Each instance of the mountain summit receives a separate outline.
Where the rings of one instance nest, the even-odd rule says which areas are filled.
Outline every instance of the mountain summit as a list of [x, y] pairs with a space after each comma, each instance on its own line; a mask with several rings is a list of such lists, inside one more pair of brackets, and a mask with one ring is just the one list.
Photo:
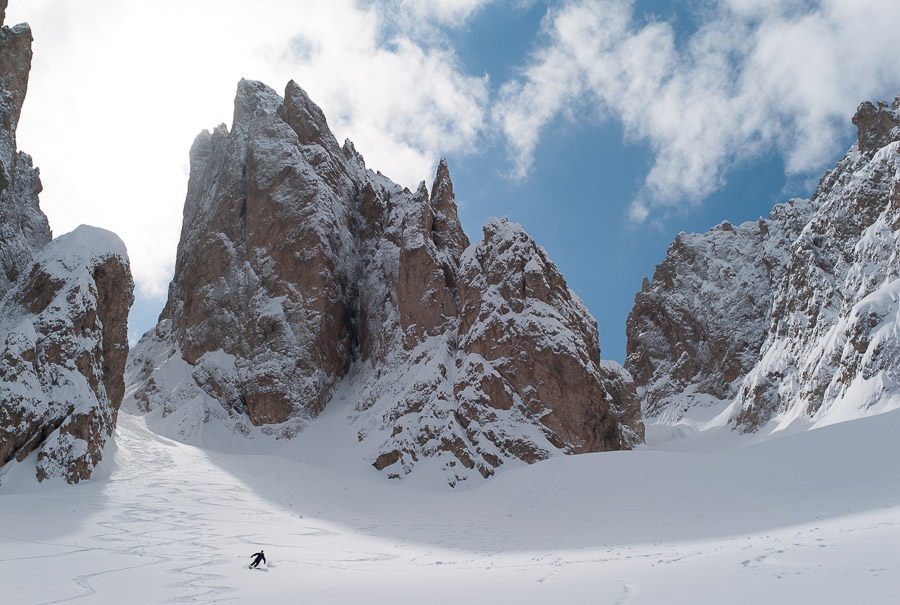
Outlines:
[[625, 365], [634, 376], [648, 415], [676, 421], [689, 407], [730, 401], [729, 422], [741, 431], [754, 431], [771, 421], [786, 423], [802, 420], [819, 425], [876, 413], [900, 406], [900, 351], [896, 337], [900, 312], [900, 237], [900, 96], [891, 104], [861, 103], [853, 119], [859, 138], [841, 161], [822, 178], [811, 200], [794, 200], [776, 207], [768, 218], [734, 227], [726, 222], [704, 234], [678, 235], [650, 282], [646, 282], [628, 319], [628, 355]]
[[339, 146], [322, 112], [295, 82], [288, 83], [283, 98], [262, 83], [244, 80], [238, 84], [233, 125], [201, 133], [192, 145], [190, 174], [174, 277], [158, 324], [133, 349], [129, 366], [130, 406], [173, 420], [183, 437], [198, 436], [211, 422], [250, 435], [256, 432], [302, 440], [326, 407], [341, 411], [370, 463], [394, 478], [404, 477], [425, 459], [437, 462], [451, 485], [472, 476], [488, 477], [507, 460], [536, 461], [559, 452], [574, 453], [624, 449], [642, 441], [643, 428], [633, 386], [619, 367], [601, 363], [595, 322], [548, 256], [520, 226], [500, 218], [487, 222], [481, 242], [471, 245], [459, 222], [449, 167], [442, 159], [430, 191], [424, 182], [413, 192], [370, 170], [349, 140]]

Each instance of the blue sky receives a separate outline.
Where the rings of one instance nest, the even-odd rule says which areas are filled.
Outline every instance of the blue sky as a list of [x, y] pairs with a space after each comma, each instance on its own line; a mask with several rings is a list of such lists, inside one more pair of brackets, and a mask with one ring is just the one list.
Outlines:
[[421, 179], [430, 184], [439, 157], [448, 158], [464, 228], [474, 242], [489, 216], [510, 216], [544, 246], [598, 321], [603, 358], [624, 361], [625, 321], [643, 277], [650, 277], [678, 231], [704, 231], [724, 220], [737, 223], [767, 215], [774, 204], [811, 193], [819, 177], [851, 146], [856, 132], [849, 120], [861, 100], [891, 99], [900, 92], [900, 64], [893, 54], [900, 7], [894, 0], [708, 0], [701, 2], [645, 0], [331, 0], [192, 1], [12, 0], [6, 24], [28, 21], [35, 32], [34, 63], [18, 146], [33, 155], [43, 179], [42, 205], [57, 235], [85, 222], [115, 231], [127, 244], [138, 288], [129, 328], [133, 340], [155, 323], [171, 276], [186, 186], [188, 149], [197, 132], [230, 121], [235, 85], [240, 77], [263, 80], [277, 90], [294, 78], [324, 110], [337, 137], [353, 140], [370, 167], [413, 189]]

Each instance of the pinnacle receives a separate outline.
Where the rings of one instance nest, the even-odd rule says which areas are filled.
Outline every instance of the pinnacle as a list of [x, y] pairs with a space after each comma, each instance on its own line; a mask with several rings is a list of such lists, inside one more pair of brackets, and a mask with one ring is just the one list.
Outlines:
[[291, 80], [286, 86], [284, 100], [284, 119], [296, 133], [301, 143], [305, 145], [318, 144], [335, 152], [340, 151], [340, 146], [330, 129], [323, 111], [295, 81]]
[[898, 100], [895, 100], [893, 106], [889, 106], [886, 102], [879, 102], [877, 106], [868, 101], [860, 104], [851, 122], [858, 127], [858, 146], [861, 153], [869, 154], [874, 152], [897, 139], [900, 134], [900, 117], [897, 110]]
[[273, 89], [261, 82], [252, 80], [241, 79], [238, 84], [235, 100], [235, 105], [233, 129], [238, 125], [261, 111], [267, 114], [274, 114], [282, 103], [281, 99]]

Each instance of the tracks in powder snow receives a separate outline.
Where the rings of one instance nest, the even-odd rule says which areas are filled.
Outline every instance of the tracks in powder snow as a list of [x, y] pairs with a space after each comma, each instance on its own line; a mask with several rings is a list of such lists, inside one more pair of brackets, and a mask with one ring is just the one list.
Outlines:
[[[646, 484], [666, 497], [649, 498], [578, 479], [592, 473], [617, 471], [632, 458], [594, 458], [595, 462], [615, 460], [606, 466], [588, 466], [591, 457], [527, 470], [526, 481], [501, 476], [501, 487], [463, 492], [429, 492], [337, 475], [327, 470], [277, 458], [218, 454], [170, 441], [147, 430], [142, 419], [121, 414], [112, 478], [69, 486], [0, 495], [0, 577], [18, 581], [9, 601], [22, 604], [134, 602], [177, 603], [263, 600], [270, 604], [304, 602], [368, 603], [590, 602], [625, 605], [673, 602], [761, 602], [796, 595], [817, 596], [822, 603], [853, 602], [852, 588], [860, 602], [880, 603], [877, 597], [897, 580], [900, 546], [900, 508], [856, 506], [849, 500], [844, 516], [811, 514], [805, 523], [766, 523], [776, 508], [764, 499], [752, 525], [761, 528], [735, 537], [709, 531], [698, 536], [647, 543], [650, 522], [664, 528], [701, 510], [718, 529], [735, 517], [732, 489], [695, 494], [697, 481], [672, 481], [669, 489], [657, 476], [640, 483], [613, 483], [639, 490]], [[249, 555], [263, 547], [271, 561], [271, 573], [248, 572]], [[658, 459], [643, 457], [647, 463], [621, 472], [671, 474], [672, 470], [657, 471]], [[643, 531], [641, 539], [622, 538]]]
[[[30, 564], [43, 570], [26, 593], [33, 595], [32, 603], [62, 603], [86, 599], [102, 591], [104, 602], [110, 602], [110, 595], [121, 595], [123, 602], [131, 600], [149, 578], [163, 583], [153, 587], [153, 601], [184, 602], [214, 602], [236, 589], [223, 569], [234, 565], [235, 560], [222, 555], [247, 556], [258, 543], [246, 517], [252, 513], [257, 520], [265, 520], [268, 512], [253, 512], [257, 501], [251, 491], [239, 485], [209, 461], [202, 451], [166, 440], [146, 430], [135, 420], [123, 414], [117, 437], [117, 471], [110, 480], [37, 493], [24, 500], [38, 500], [41, 518], [51, 519], [58, 532], [71, 540], [32, 540], [26, 523], [21, 534], [2, 537], [32, 552], [26, 556]], [[15, 559], [0, 560], [0, 569], [10, 573]], [[236, 538], [228, 531], [237, 522], [244, 531]], [[64, 501], [70, 498], [75, 504], [71, 515], [66, 514]]]

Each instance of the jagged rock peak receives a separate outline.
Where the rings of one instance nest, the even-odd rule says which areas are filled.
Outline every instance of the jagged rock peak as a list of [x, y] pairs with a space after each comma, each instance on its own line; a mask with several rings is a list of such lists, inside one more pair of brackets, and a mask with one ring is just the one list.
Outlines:
[[441, 248], [447, 248], [457, 257], [471, 244], [460, 223], [449, 168], [445, 158], [441, 158], [437, 170], [432, 189], [430, 202], [434, 219], [432, 228], [436, 245]]
[[892, 142], [900, 140], [900, 95], [894, 99], [893, 103], [889, 106], [887, 102], [879, 101], [877, 106], [868, 101], [860, 104], [852, 120], [853, 124], [857, 126], [858, 132], [858, 146], [861, 153], [871, 156], [874, 152]]
[[517, 399], [546, 429], [548, 438], [555, 446], [573, 453], [622, 449], [635, 445], [634, 435], [644, 436], [640, 419], [626, 432], [619, 418], [626, 416], [632, 419], [634, 410], [618, 416], [613, 385], [602, 375], [596, 322], [578, 297], [568, 287], [560, 271], [543, 248], [538, 246], [521, 225], [503, 218], [489, 220], [484, 227], [484, 238], [465, 253], [461, 267], [461, 310], [460, 348], [469, 354], [488, 360], [503, 379], [492, 391], [486, 386], [492, 405], [513, 407]]
[[312, 101], [304, 90], [292, 80], [287, 83], [284, 98], [284, 119], [296, 132], [301, 144], [319, 144], [335, 152], [339, 147], [338, 143], [328, 126], [326, 118], [321, 109]]
[[314, 428], [315, 420], [336, 396], [354, 403], [346, 421], [375, 467], [400, 478], [426, 458], [436, 458], [451, 485], [470, 476], [488, 477], [507, 460], [535, 461], [560, 451], [573, 453], [630, 447], [640, 430], [619, 430], [633, 419], [628, 407], [630, 382], [600, 369], [596, 324], [541, 248], [519, 227], [500, 220], [488, 222], [482, 242], [472, 247], [460, 224], [449, 166], [441, 159], [430, 192], [424, 181], [414, 193], [367, 169], [350, 141], [339, 147], [320, 108], [292, 81], [283, 100], [262, 83], [241, 81], [235, 101], [235, 124], [198, 135], [191, 152], [191, 168], [174, 278], [160, 323], [131, 351], [128, 406], [158, 415], [180, 414], [182, 436], [199, 436], [204, 422], [222, 422], [247, 435], [255, 431], [288, 438]]
[[238, 84], [235, 99], [235, 107], [233, 119], [233, 129], [237, 129], [239, 125], [261, 114], [266, 115], [273, 115], [281, 108], [283, 101], [276, 91], [259, 81], [241, 79]]
[[0, 0], [0, 26], [3, 26], [5, 23], [6, 14], [6, 10], [8, 6], [8, 0]]
[[900, 97], [891, 105], [862, 103], [853, 120], [858, 128], [858, 142], [821, 180], [812, 200], [797, 200], [776, 207], [767, 220], [677, 238], [653, 279], [638, 295], [628, 321], [628, 358], [625, 366], [633, 373], [647, 413], [674, 422], [692, 406], [730, 403], [729, 422], [741, 431], [755, 431], [773, 421], [773, 426], [795, 422], [819, 425], [885, 411], [895, 408], [900, 380], [900, 351], [896, 344], [899, 276], [897, 268], [900, 214]]

